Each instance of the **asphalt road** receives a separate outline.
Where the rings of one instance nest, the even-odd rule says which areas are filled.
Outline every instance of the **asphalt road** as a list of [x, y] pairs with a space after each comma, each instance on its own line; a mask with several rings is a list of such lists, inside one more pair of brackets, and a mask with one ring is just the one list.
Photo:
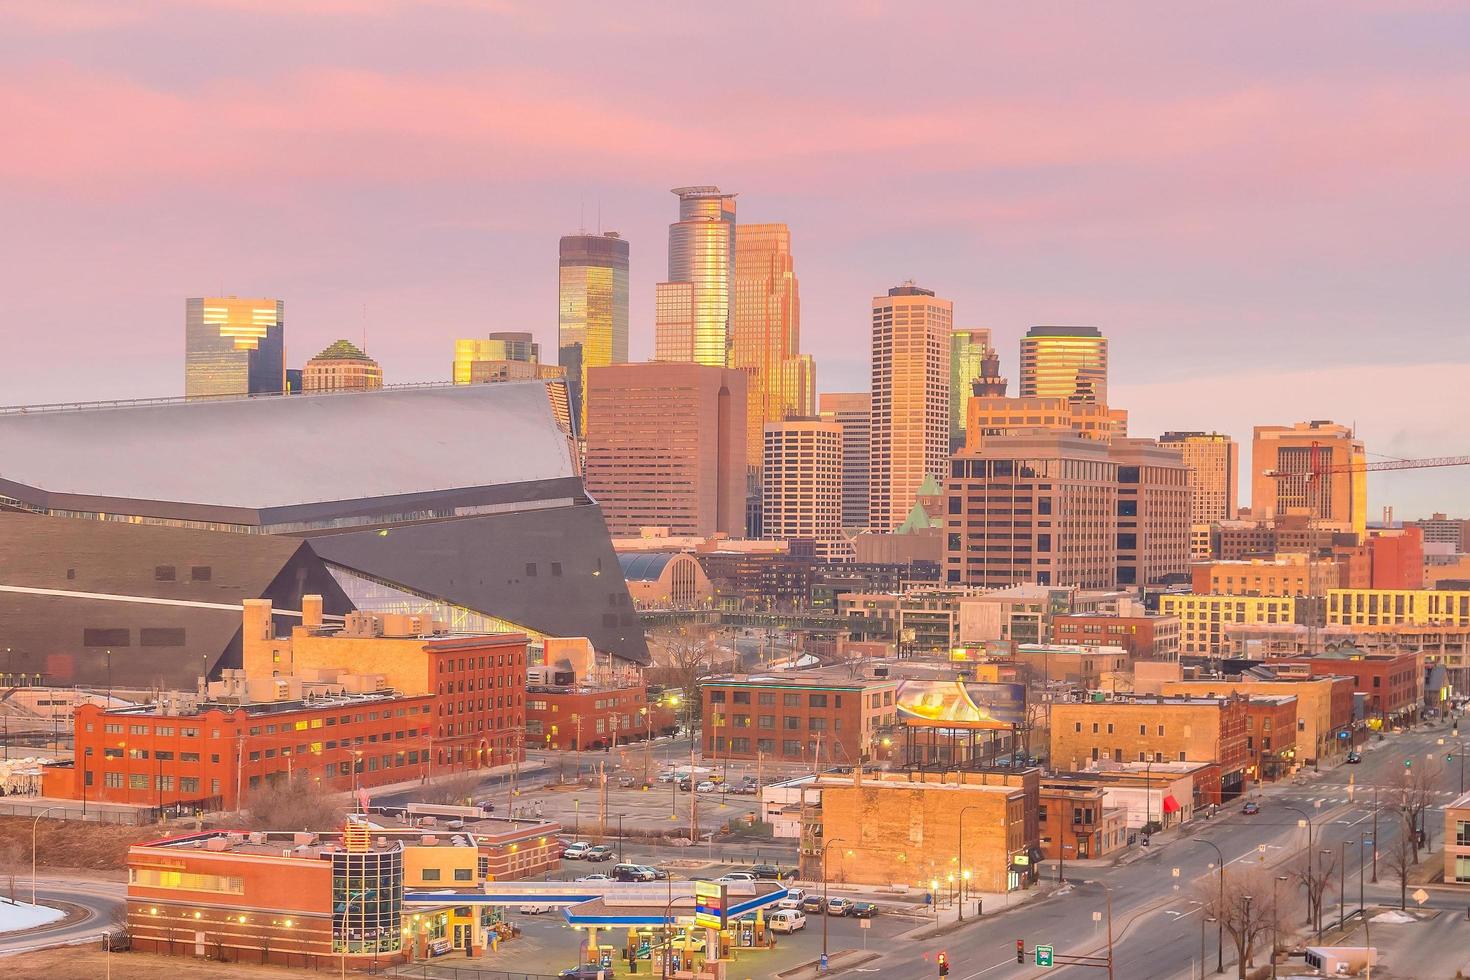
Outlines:
[[[1404, 758], [1422, 761], [1426, 752], [1444, 751], [1434, 743], [1448, 731], [1437, 726], [1387, 738], [1366, 747], [1362, 764], [1342, 766], [1311, 779], [1306, 785], [1276, 784], [1254, 795], [1262, 811], [1253, 817], [1242, 814], [1238, 803], [1157, 844], [1141, 859], [1115, 867], [1067, 865], [1071, 890], [984, 917], [937, 938], [897, 943], [871, 966], [895, 978], [937, 976], [932, 962], [940, 949], [948, 953], [951, 980], [995, 980], [1046, 975], [1054, 980], [1084, 980], [1102, 975], [1099, 970], [1073, 966], [1037, 969], [1031, 952], [1037, 944], [1051, 944], [1058, 953], [1104, 955], [1107, 950], [1106, 891], [1111, 889], [1115, 976], [1140, 979], [1197, 977], [1201, 941], [1199, 892], [1214, 880], [1215, 849], [1191, 840], [1197, 836], [1218, 846], [1229, 866], [1258, 864], [1270, 867], [1292, 859], [1307, 847], [1307, 833], [1292, 806], [1311, 815], [1313, 848], [1339, 851], [1339, 842], [1371, 832], [1373, 817], [1372, 783], [1389, 786], [1402, 777]], [[1379, 883], [1365, 886], [1366, 901], [1398, 904], [1398, 887], [1380, 856]], [[1385, 850], [1398, 833], [1398, 818], [1384, 810], [1379, 817], [1379, 851]], [[1459, 770], [1444, 773], [1438, 798], [1440, 807], [1457, 795]], [[1349, 845], [1347, 892], [1356, 907], [1356, 845]], [[1217, 960], [1216, 935], [1205, 929], [1206, 964], [1212, 972]], [[1435, 896], [1426, 905], [1463, 908], [1465, 903], [1454, 896]], [[1443, 819], [1436, 809], [1427, 817], [1437, 840]], [[1015, 942], [1025, 941], [1026, 965], [1015, 963]], [[1055, 880], [1058, 867], [1052, 862], [1043, 866], [1043, 876]], [[1227, 935], [1226, 972], [1233, 975], [1233, 955]], [[1323, 916], [1336, 919], [1335, 896]]]
[[[75, 943], [97, 938], [103, 933], [115, 928], [114, 915], [123, 908], [126, 888], [123, 882], [105, 882], [85, 879], [42, 876], [37, 879], [36, 900], [41, 904], [69, 904], [84, 910], [81, 917], [33, 929], [0, 935], [0, 956], [62, 944]], [[17, 896], [28, 901], [30, 897], [30, 877], [17, 881]]]

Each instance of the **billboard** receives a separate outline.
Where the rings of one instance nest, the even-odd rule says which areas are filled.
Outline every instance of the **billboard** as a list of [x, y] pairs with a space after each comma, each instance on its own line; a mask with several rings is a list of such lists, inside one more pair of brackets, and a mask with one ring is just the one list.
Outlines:
[[695, 927], [724, 929], [726, 921], [726, 886], [722, 883], [698, 880], [694, 882], [695, 888]]
[[903, 723], [916, 727], [933, 727], [953, 729], [1006, 730], [1025, 723], [1025, 686], [1021, 684], [923, 680], [906, 680], [900, 685], [897, 700], [898, 716]]

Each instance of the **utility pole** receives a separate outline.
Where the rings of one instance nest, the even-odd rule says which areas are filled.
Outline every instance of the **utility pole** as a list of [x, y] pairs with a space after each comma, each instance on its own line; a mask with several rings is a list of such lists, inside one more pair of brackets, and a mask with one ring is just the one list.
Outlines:
[[1372, 875], [1371, 880], [1374, 884], [1378, 882], [1378, 875], [1377, 866], [1379, 833], [1378, 828], [1378, 787], [1375, 783], [1374, 790], [1372, 864]]
[[691, 845], [697, 843], [698, 833], [697, 802], [698, 798], [696, 776], [694, 772], [695, 764], [695, 751], [694, 742], [691, 738], [690, 753], [690, 769], [688, 778], [689, 786], [690, 810], [690, 839]]

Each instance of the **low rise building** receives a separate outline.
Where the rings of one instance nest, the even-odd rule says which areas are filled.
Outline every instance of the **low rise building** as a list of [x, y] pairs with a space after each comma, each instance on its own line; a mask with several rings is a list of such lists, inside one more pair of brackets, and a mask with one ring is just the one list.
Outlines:
[[1219, 765], [1221, 792], [1225, 798], [1236, 796], [1248, 785], [1250, 757], [1246, 747], [1247, 698], [1236, 696], [1214, 698], [1119, 695], [1111, 698], [1096, 693], [1089, 700], [1053, 702], [1051, 709], [1050, 757], [1054, 769], [1076, 771], [1103, 762], [1149, 762], [1211, 763]]
[[895, 723], [897, 680], [858, 677], [842, 666], [760, 674], [743, 674], [706, 678], [701, 684], [703, 707], [703, 749], [706, 759], [793, 762], [809, 765], [852, 765], [871, 757], [880, 730]]
[[617, 555], [634, 604], [641, 609], [696, 609], [710, 607], [714, 595], [713, 587], [700, 562], [692, 554], [675, 552], [640, 552]]
[[1104, 681], [1129, 670], [1132, 661], [1126, 649], [1118, 646], [1092, 646], [1049, 644], [1017, 644], [1010, 657], [1026, 667], [1030, 677], [1046, 688], [1057, 682], [1089, 689], [1106, 687]]
[[1051, 638], [1054, 643], [1065, 645], [1103, 645], [1123, 648], [1132, 660], [1178, 660], [1181, 623], [1177, 616], [1145, 615], [1070, 614], [1054, 616], [1051, 621]]
[[1178, 617], [1180, 624], [1180, 654], [1200, 654], [1219, 657], [1228, 647], [1228, 627], [1237, 624], [1254, 625], [1295, 622], [1297, 617], [1297, 598], [1282, 596], [1238, 596], [1189, 593], [1185, 594], [1164, 594], [1159, 601], [1160, 613]]
[[1461, 627], [1470, 627], [1470, 590], [1382, 589], [1334, 589], [1327, 592], [1326, 621], [1329, 625], [1365, 626], [1431, 625]]
[[1355, 693], [1363, 698], [1366, 718], [1371, 728], [1415, 719], [1423, 706], [1424, 673], [1421, 655], [1410, 651], [1401, 652], [1369, 653], [1350, 648], [1330, 650], [1317, 655], [1284, 661], [1282, 666], [1294, 665], [1305, 670], [1309, 677], [1340, 675], [1352, 678]]
[[1470, 886], [1470, 794], [1464, 794], [1446, 805], [1444, 811], [1444, 859], [1443, 882], [1448, 885]]
[[1126, 828], [1131, 831], [1172, 827], [1191, 820], [1196, 812], [1220, 802], [1219, 767], [1213, 763], [1176, 762], [1100, 762], [1096, 768], [1075, 772], [1055, 772], [1045, 780], [1055, 791], [1068, 788], [1078, 792], [1096, 790], [1101, 792], [1104, 809], [1121, 813]]
[[874, 620], [892, 625], [885, 633], [897, 640], [905, 652], [938, 652], [950, 650], [960, 642], [959, 618], [960, 601], [973, 590], [937, 587], [933, 588], [912, 588], [900, 593], [850, 593], [837, 598], [838, 614], [857, 620]]
[[1076, 781], [1045, 778], [1040, 782], [1038, 820], [1040, 831], [1040, 846], [1045, 860], [1063, 860], [1104, 858], [1126, 846], [1128, 833], [1127, 812], [1123, 807], [1107, 807], [1102, 786], [1082, 784]]
[[1009, 892], [1033, 883], [1041, 854], [1038, 815], [1040, 771], [1033, 769], [953, 772], [859, 773], [846, 777], [820, 776], [802, 787], [801, 874], [811, 880], [821, 880], [824, 861], [827, 879], [833, 882], [907, 887], [912, 890], [958, 892], [963, 888], [988, 893]]
[[1268, 559], [1258, 558], [1230, 561], [1217, 561], [1195, 564], [1191, 570], [1193, 591], [1198, 594], [1245, 596], [1320, 596], [1338, 584], [1338, 565], [1330, 559], [1314, 558], [1306, 554], [1278, 554]]
[[[1341, 686], [1334, 677], [1265, 680], [1234, 677], [1164, 681], [1159, 692], [1167, 696], [1218, 697], [1242, 695], [1252, 699], [1288, 697], [1294, 698], [1294, 718], [1291, 725], [1293, 742], [1298, 760], [1303, 764], [1318, 765], [1339, 763], [1350, 747], [1351, 715], [1351, 688], [1349, 683], [1345, 704], [1339, 704], [1340, 718], [1334, 719], [1334, 691]], [[1279, 729], [1281, 723], [1273, 720], [1273, 729]]]
[[1251, 760], [1249, 774], [1252, 781], [1276, 781], [1290, 774], [1297, 765], [1296, 751], [1298, 706], [1296, 697], [1289, 695], [1252, 695], [1247, 698], [1246, 729], [1246, 748]]

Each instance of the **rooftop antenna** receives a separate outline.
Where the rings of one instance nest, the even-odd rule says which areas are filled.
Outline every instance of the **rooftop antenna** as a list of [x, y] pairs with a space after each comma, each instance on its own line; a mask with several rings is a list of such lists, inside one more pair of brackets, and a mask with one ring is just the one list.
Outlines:
[[601, 209], [600, 197], [597, 203], [597, 231], [600, 236], [602, 232]]
[[579, 233], [585, 234], [585, 199], [579, 199]]
[[365, 302], [362, 307], [362, 349], [365, 355], [368, 349], [367, 344], [368, 323], [367, 320], [367, 307]]

